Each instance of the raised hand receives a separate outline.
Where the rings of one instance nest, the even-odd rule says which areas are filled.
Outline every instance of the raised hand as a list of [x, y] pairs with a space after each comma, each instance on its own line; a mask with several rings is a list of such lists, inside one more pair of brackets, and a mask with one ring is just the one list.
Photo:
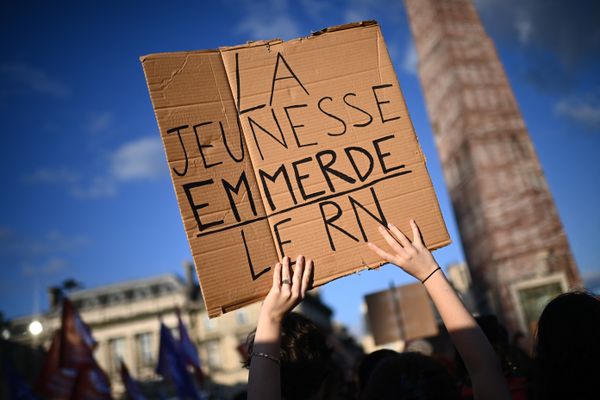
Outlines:
[[391, 248], [392, 252], [388, 253], [373, 243], [368, 243], [369, 248], [385, 260], [398, 266], [408, 273], [422, 282], [440, 268], [430, 252], [423, 243], [420, 231], [415, 221], [411, 219], [410, 224], [412, 229], [413, 237], [412, 243], [394, 224], [388, 223], [388, 227], [389, 231], [382, 226], [379, 227], [379, 232]]
[[290, 264], [290, 258], [286, 256], [281, 262], [276, 264], [273, 274], [273, 283], [269, 292], [264, 301], [261, 311], [261, 317], [269, 318], [273, 322], [279, 323], [286, 313], [290, 311], [303, 300], [308, 289], [313, 269], [313, 261], [310, 259], [306, 260], [304, 256], [299, 255], [296, 260], [296, 264], [292, 275]]

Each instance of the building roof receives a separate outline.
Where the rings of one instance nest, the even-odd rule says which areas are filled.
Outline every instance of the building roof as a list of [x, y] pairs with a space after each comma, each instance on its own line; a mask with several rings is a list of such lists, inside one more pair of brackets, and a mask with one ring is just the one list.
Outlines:
[[156, 298], [168, 295], [178, 294], [188, 295], [188, 285], [178, 276], [174, 274], [166, 274], [158, 276], [133, 280], [124, 281], [89, 289], [80, 290], [69, 293], [69, 297], [79, 310], [83, 310], [98, 307], [103, 307], [139, 301], [149, 298]]

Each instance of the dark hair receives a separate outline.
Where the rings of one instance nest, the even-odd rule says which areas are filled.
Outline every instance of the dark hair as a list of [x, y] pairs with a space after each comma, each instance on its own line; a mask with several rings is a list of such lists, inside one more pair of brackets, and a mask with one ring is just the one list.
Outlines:
[[534, 352], [536, 368], [536, 391], [539, 398], [596, 398], [600, 392], [600, 300], [585, 292], [570, 292], [558, 296], [547, 305], [539, 318]]
[[446, 369], [432, 358], [419, 353], [407, 352], [385, 357], [377, 366], [371, 375], [363, 394], [360, 400], [395, 400], [399, 399], [408, 400], [459, 400], [459, 392], [452, 378]]
[[[281, 367], [281, 381], [282, 397], [287, 400], [306, 400], [316, 395], [319, 391], [331, 368], [331, 351], [327, 345], [326, 337], [320, 329], [308, 318], [300, 314], [292, 312], [286, 315], [282, 321], [282, 329], [280, 353]], [[251, 335], [248, 340], [249, 353], [252, 354], [254, 335]], [[249, 366], [251, 359], [245, 365]]]
[[389, 349], [381, 349], [368, 354], [363, 357], [360, 361], [357, 368], [356, 373], [356, 379], [358, 387], [359, 395], [363, 393], [367, 385], [369, 378], [380, 362], [390, 356], [395, 355], [399, 353]]

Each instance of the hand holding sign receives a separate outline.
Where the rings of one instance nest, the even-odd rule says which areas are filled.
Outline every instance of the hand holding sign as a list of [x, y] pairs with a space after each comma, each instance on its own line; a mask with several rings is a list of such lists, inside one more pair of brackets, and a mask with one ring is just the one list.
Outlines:
[[303, 300], [309, 287], [310, 282], [313, 270], [313, 261], [310, 259], [306, 260], [304, 256], [298, 256], [292, 273], [291, 263], [289, 257], [284, 257], [282, 261], [275, 266], [273, 276], [273, 284], [269, 292], [266, 297], [261, 310], [261, 319], [268, 318], [271, 322], [279, 324], [286, 313], [292, 309]]
[[373, 243], [368, 243], [369, 248], [385, 260], [398, 266], [408, 273], [422, 282], [426, 280], [440, 268], [430, 252], [423, 243], [421, 233], [415, 221], [411, 218], [410, 223], [413, 234], [413, 238], [412, 242], [393, 224], [389, 222], [388, 227], [393, 236], [382, 226], [379, 227], [379, 232], [392, 249], [394, 253], [391, 254], [383, 250]]

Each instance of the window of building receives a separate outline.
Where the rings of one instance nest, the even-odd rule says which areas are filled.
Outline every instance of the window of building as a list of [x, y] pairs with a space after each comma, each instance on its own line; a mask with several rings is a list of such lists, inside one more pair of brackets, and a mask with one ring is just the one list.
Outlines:
[[566, 278], [562, 273], [541, 278], [522, 282], [513, 286], [513, 295], [516, 301], [518, 312], [520, 316], [522, 329], [525, 331], [533, 332], [538, 319], [546, 305], [555, 297], [567, 290], [567, 285]]
[[206, 343], [207, 357], [207, 363], [210, 369], [217, 369], [221, 367], [221, 363], [220, 348], [218, 340], [214, 340]]
[[145, 367], [152, 366], [154, 362], [154, 359], [152, 343], [152, 333], [148, 332], [147, 333], [143, 333], [136, 336], [137, 346], [138, 366]]
[[236, 311], [236, 320], [238, 325], [244, 325], [248, 324], [248, 320], [249, 320], [247, 311], [244, 309], [240, 309]]
[[112, 372], [115, 373], [119, 371], [121, 359], [122, 361], [125, 357], [125, 338], [122, 337], [118, 338], [114, 338], [109, 341], [110, 355], [110, 364]]

